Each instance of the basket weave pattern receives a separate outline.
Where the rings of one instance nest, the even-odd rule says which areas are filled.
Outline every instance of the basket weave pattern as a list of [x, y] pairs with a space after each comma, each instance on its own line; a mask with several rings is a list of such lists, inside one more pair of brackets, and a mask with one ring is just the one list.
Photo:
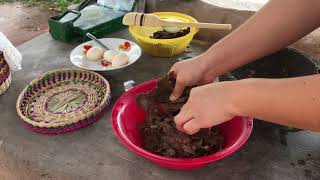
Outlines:
[[79, 69], [61, 69], [59, 70], [51, 71], [32, 81], [23, 91], [19, 97], [17, 103], [17, 110], [19, 115], [25, 122], [27, 127], [34, 131], [47, 134], [56, 134], [71, 131], [85, 126], [93, 122], [99, 118], [107, 107], [111, 99], [109, 82], [100, 75], [96, 73]]
[[10, 71], [9, 66], [5, 60], [3, 55], [1, 51], [0, 52], [0, 95], [4, 93], [9, 87], [11, 84], [11, 75]]

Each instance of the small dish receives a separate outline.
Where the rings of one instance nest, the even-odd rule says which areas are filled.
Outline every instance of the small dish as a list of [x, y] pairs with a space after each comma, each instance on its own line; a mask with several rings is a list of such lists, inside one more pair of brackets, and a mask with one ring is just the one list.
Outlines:
[[[109, 50], [114, 50], [120, 53], [122, 53], [126, 54], [129, 58], [129, 63], [125, 65], [120, 67], [104, 66], [100, 63], [102, 59], [97, 61], [90, 61], [87, 59], [83, 50], [84, 45], [86, 45], [90, 44], [95, 47], [101, 47], [97, 43], [93, 41], [89, 41], [81, 44], [77, 46], [77, 47], [73, 49], [70, 55], [70, 59], [72, 63], [73, 64], [78, 67], [81, 68], [94, 71], [110, 71], [124, 68], [129, 66], [137, 61], [140, 57], [142, 53], [141, 48], [135, 43], [131, 41], [123, 39], [115, 38], [102, 38], [104, 39], [99, 39], [103, 44], [109, 48]], [[123, 50], [119, 49], [119, 46], [125, 43], [125, 42], [129, 42], [131, 46], [132, 47], [128, 50]]]

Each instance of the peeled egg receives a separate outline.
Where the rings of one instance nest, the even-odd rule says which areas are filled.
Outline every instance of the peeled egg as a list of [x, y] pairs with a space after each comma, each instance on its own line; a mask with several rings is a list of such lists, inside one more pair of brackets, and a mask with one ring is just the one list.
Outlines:
[[[170, 26], [166, 26], [162, 28], [164, 29], [164, 30], [170, 33], [176, 33], [180, 31], [181, 29], [181, 27]], [[169, 22], [184, 22], [178, 19], [170, 18], [165, 18], [167, 19], [162, 19]]]
[[103, 52], [102, 48], [98, 47], [93, 47], [89, 49], [86, 55], [88, 60], [93, 61], [97, 61], [101, 59], [102, 59], [104, 51]]
[[126, 54], [122, 53], [119, 54], [118, 54], [113, 58], [112, 62], [112, 66], [115, 67], [120, 67], [125, 65], [129, 63], [129, 58]]
[[112, 63], [112, 61], [114, 58], [114, 57], [119, 53], [113, 50], [109, 50], [105, 52], [103, 56], [103, 59], [107, 60], [108, 62]]

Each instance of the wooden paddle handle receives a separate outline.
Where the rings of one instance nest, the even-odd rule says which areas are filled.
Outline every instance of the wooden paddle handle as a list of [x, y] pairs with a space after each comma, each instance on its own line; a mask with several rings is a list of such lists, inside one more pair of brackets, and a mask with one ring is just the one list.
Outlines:
[[232, 29], [232, 25], [230, 24], [223, 24], [207, 23], [195, 23], [179, 22], [169, 22], [165, 21], [167, 22], [163, 22], [162, 26], [168, 26], [185, 27], [191, 27], [200, 28], [213, 29], [230, 30]]

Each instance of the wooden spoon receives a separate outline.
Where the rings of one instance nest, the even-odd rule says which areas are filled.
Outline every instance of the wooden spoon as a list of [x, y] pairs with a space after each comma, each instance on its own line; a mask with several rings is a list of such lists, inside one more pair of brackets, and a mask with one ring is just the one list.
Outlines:
[[182, 22], [166, 21], [157, 16], [153, 14], [148, 14], [132, 12], [126, 14], [123, 19], [123, 23], [124, 25], [133, 26], [138, 26], [159, 27], [170, 27], [168, 26], [177, 27], [192, 27], [199, 28], [216, 29], [229, 30], [232, 28], [231, 24], [225, 24], [205, 23], [184, 22]]

